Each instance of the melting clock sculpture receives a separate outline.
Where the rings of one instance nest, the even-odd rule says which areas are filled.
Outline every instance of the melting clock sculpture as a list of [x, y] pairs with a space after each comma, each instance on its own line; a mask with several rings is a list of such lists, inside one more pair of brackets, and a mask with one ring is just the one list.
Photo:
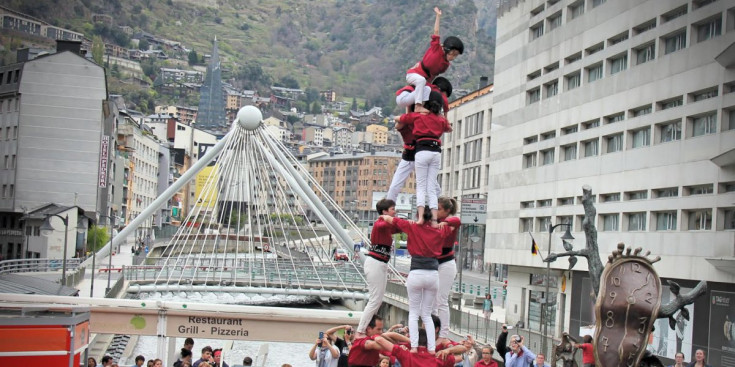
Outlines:
[[[689, 313], [685, 306], [693, 303], [695, 299], [706, 292], [706, 282], [702, 281], [692, 290], [685, 294], [680, 294], [680, 285], [669, 280], [668, 285], [675, 298], [666, 304], [661, 305], [662, 284], [653, 266], [661, 257], [649, 259], [650, 251], [641, 256], [642, 248], [628, 249], [621, 242], [608, 258], [608, 263], [603, 267], [599, 254], [597, 239], [597, 232], [594, 222], [596, 214], [590, 187], [586, 185], [583, 188], [583, 197], [582, 201], [585, 213], [582, 225], [586, 239], [586, 248], [579, 250], [574, 250], [571, 245], [565, 246], [566, 252], [558, 254], [552, 253], [543, 261], [553, 262], [560, 257], [569, 257], [570, 269], [577, 263], [576, 256], [587, 257], [590, 276], [596, 302], [595, 307], [596, 323], [594, 343], [596, 363], [597, 367], [624, 367], [657, 366], [662, 364], [654, 355], [646, 355], [646, 345], [656, 319], [668, 317], [670, 327], [674, 330], [676, 323], [675, 315], [678, 311], [684, 319], [689, 320]], [[564, 358], [557, 351], [554, 361]], [[566, 343], [563, 339], [560, 347]]]

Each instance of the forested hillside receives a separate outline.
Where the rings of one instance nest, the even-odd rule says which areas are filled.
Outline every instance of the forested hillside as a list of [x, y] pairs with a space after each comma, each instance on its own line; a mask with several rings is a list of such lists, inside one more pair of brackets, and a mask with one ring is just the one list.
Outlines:
[[[389, 107], [395, 90], [403, 84], [405, 70], [419, 59], [428, 45], [434, 19], [433, 6], [440, 6], [443, 11], [441, 30], [442, 38], [449, 35], [459, 36], [465, 43], [466, 52], [455, 61], [446, 76], [458, 87], [476, 89], [480, 76], [492, 76], [494, 51], [495, 1], [479, 0], [440, 0], [433, 2], [410, 0], [7, 0], [0, 0], [2, 4], [57, 25], [90, 34], [98, 32], [91, 20], [92, 14], [106, 14], [112, 16], [116, 25], [137, 28], [164, 38], [181, 42], [201, 54], [211, 53], [211, 40], [217, 35], [224, 69], [231, 82], [243, 88], [261, 89], [281, 80], [295, 79], [302, 88], [333, 89], [341, 96], [357, 96], [367, 99], [368, 104]], [[102, 35], [105, 41], [126, 42], [117, 32], [110, 31]]]

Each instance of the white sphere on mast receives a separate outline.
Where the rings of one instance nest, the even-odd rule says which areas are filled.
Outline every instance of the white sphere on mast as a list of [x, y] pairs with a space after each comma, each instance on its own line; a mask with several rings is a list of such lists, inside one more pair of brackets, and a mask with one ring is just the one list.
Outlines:
[[238, 111], [236, 120], [240, 125], [243, 128], [250, 131], [255, 130], [260, 124], [263, 118], [262, 112], [258, 108], [254, 106], [249, 105], [243, 107]]

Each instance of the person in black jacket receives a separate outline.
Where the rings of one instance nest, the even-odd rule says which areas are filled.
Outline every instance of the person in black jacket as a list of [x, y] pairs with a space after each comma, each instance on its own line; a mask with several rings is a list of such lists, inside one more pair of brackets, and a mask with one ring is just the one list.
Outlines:
[[496, 344], [496, 350], [502, 358], [505, 365], [505, 356], [509, 349], [507, 345], [508, 331], [507, 327], [504, 323], [502, 326], [502, 330], [497, 339]]

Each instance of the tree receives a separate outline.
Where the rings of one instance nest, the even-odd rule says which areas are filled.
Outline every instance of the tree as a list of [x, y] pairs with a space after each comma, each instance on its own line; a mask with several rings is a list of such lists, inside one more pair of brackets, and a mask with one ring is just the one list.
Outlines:
[[100, 36], [94, 36], [93, 38], [92, 53], [93, 59], [98, 65], [102, 65], [103, 63], [104, 49], [104, 44]]
[[139, 42], [138, 47], [140, 50], [144, 50], [144, 51], [149, 49], [150, 45], [148, 41], [144, 39], [141, 39]]
[[294, 78], [288, 75], [283, 77], [282, 77], [276, 86], [278, 86], [293, 89], [299, 89], [300, 87], [298, 81]]
[[188, 55], [188, 62], [190, 66], [195, 65], [198, 63], [199, 59], [199, 57], [196, 51], [195, 50], [191, 50]]
[[96, 251], [103, 247], [109, 240], [109, 231], [105, 227], [101, 227], [93, 225], [88, 229], [87, 241], [87, 245], [88, 251]]
[[314, 101], [311, 106], [311, 113], [314, 114], [320, 114], [321, 112], [321, 105], [316, 101]]
[[351, 110], [356, 111], [358, 107], [357, 102], [355, 97], [353, 97], [351, 108]]

